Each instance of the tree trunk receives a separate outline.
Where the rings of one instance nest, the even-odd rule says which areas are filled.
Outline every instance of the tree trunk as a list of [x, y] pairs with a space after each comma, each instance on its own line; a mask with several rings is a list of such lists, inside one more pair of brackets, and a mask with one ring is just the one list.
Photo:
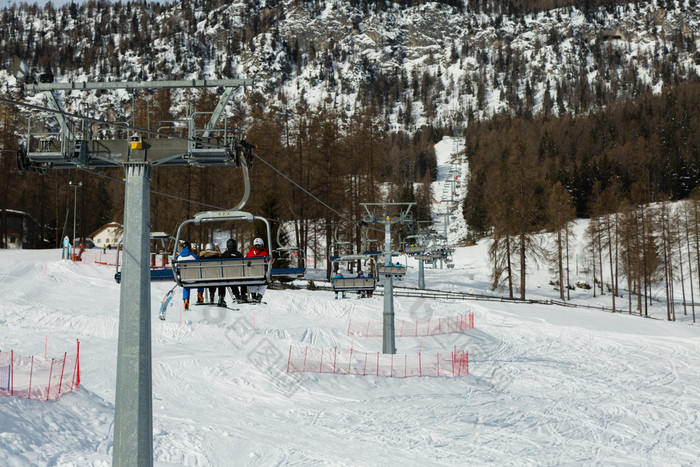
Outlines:
[[562, 241], [561, 230], [558, 230], [557, 235], [558, 262], [558, 271], [559, 279], [560, 297], [563, 302], [565, 300], [564, 293], [564, 286], [563, 267], [563, 263], [562, 252], [563, 248]]
[[520, 236], [520, 287], [521, 288], [520, 295], [521, 300], [525, 300], [526, 296], [525, 285], [526, 287], [526, 243], [525, 234], [521, 233]]
[[512, 299], [514, 298], [513, 293], [512, 268], [510, 247], [511, 246], [510, 241], [510, 235], [506, 233], [506, 254], [507, 274], [508, 278], [509, 298]]

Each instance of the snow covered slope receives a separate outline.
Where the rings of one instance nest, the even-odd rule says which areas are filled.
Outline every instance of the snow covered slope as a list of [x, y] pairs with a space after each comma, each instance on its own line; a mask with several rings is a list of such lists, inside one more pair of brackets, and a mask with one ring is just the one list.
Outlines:
[[[164, 323], [156, 318], [159, 300], [172, 284], [152, 283], [154, 455], [156, 465], [265, 465], [276, 464], [375, 465], [554, 464], [693, 464], [700, 460], [698, 415], [700, 408], [700, 330], [694, 326], [597, 311], [524, 304], [396, 298], [396, 320], [458, 315], [474, 311], [476, 329], [462, 333], [397, 340], [398, 353], [448, 352], [455, 346], [469, 350], [471, 375], [459, 378], [387, 378], [285, 373], [288, 345], [335, 346], [373, 352], [381, 350], [381, 338], [355, 339], [345, 336], [349, 319], [381, 320], [383, 298], [334, 300], [331, 292], [301, 290], [267, 291], [265, 305], [241, 306], [238, 312], [200, 306], [181, 314], [179, 292]], [[27, 355], [41, 355], [47, 335], [50, 356], [73, 350], [75, 339], [81, 339], [82, 389], [51, 403], [0, 397], [0, 465], [110, 465], [112, 448], [119, 289], [111, 268], [60, 261], [60, 251], [0, 251], [0, 349]], [[449, 289], [480, 288], [486, 273], [484, 244], [457, 250], [455, 270], [426, 269], [427, 287]], [[411, 267], [402, 285], [416, 286], [417, 270]]]

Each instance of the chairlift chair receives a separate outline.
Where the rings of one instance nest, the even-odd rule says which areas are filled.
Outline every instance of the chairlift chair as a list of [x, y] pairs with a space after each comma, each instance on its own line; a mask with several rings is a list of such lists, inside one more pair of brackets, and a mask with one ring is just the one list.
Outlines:
[[285, 262], [289, 265], [293, 259], [296, 266], [292, 267], [288, 266], [286, 267], [272, 268], [271, 273], [271, 277], [279, 279], [296, 279], [304, 277], [306, 270], [306, 258], [303, 250], [298, 247], [284, 246], [280, 246], [280, 233], [282, 229], [280, 228], [277, 233], [277, 243], [278, 247], [272, 251], [273, 259], [273, 267], [276, 261], [277, 263]]
[[[170, 235], [163, 232], [150, 232], [151, 247], [150, 281], [173, 280], [173, 274], [171, 260], [168, 256], [168, 242], [175, 239]], [[121, 280], [121, 264], [120, 260], [123, 240], [117, 245], [117, 252], [115, 268], [115, 281], [119, 284]], [[161, 249], [153, 247], [159, 244]]]
[[[344, 278], [336, 278], [332, 280], [333, 292], [373, 292], [376, 287], [376, 277], [362, 277]], [[353, 263], [359, 260], [370, 261], [370, 271], [374, 269], [374, 258], [370, 256], [354, 254], [331, 258], [332, 263]]]
[[175, 247], [173, 253], [173, 273], [177, 285], [185, 288], [250, 286], [259, 285], [266, 285], [271, 282], [272, 262], [272, 257], [219, 258], [192, 260], [177, 260], [178, 249], [182, 237], [183, 227], [190, 224], [199, 225], [205, 222], [245, 221], [250, 222], [257, 220], [264, 222], [267, 233], [267, 246], [271, 245], [271, 229], [267, 219], [246, 212], [234, 210], [210, 211], [197, 213], [194, 217], [181, 223], [177, 230]]
[[423, 253], [425, 250], [425, 246], [421, 245], [422, 236], [418, 235], [410, 235], [406, 237], [404, 249], [405, 253], [412, 256]]

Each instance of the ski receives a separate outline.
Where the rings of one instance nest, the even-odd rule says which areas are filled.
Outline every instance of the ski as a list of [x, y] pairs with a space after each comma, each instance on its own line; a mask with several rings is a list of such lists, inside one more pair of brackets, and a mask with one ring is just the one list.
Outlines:
[[172, 298], [173, 298], [175, 289], [178, 286], [176, 285], [166, 293], [161, 302], [158, 315], [160, 320], [166, 320], [166, 310], [169, 305]]
[[234, 311], [240, 311], [240, 309], [236, 308], [232, 308], [228, 306], [220, 306], [215, 303], [195, 303], [195, 306], [209, 306], [211, 307], [222, 308]]
[[267, 302], [263, 301], [237, 301], [236, 303], [240, 305], [254, 305], [267, 304]]

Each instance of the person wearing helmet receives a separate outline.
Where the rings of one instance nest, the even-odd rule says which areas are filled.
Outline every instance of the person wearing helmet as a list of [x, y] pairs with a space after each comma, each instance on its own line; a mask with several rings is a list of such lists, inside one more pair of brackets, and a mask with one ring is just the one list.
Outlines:
[[[265, 257], [270, 255], [269, 252], [265, 246], [263, 239], [259, 237], [254, 239], [252, 248], [248, 252], [245, 257]], [[267, 286], [265, 285], [261, 285], [259, 286], [250, 286], [249, 289], [251, 293], [251, 300], [255, 302], [261, 302]]]
[[[206, 243], [205, 250], [200, 253], [200, 258], [205, 259], [217, 259], [221, 257], [221, 254], [217, 244], [211, 243]], [[226, 307], [225, 296], [226, 291], [224, 286], [218, 288], [218, 294], [219, 298], [217, 306]], [[209, 299], [208, 303], [213, 305], [214, 301], [214, 297], [218, 287], [208, 287], [209, 294]]]
[[[192, 247], [190, 242], [185, 241], [182, 248], [176, 257], [176, 260], [181, 261], [194, 261], [199, 259], [197, 255], [192, 251]], [[183, 288], [183, 293], [184, 309], [189, 311], [190, 288]], [[198, 302], [202, 296], [203, 288], [197, 288], [198, 296]]]
[[[235, 239], [229, 238], [226, 244], [226, 249], [221, 255], [221, 259], [228, 258], [243, 258], [243, 254], [237, 249], [237, 243]], [[247, 294], [247, 287], [245, 286], [235, 286], [230, 286], [231, 292], [237, 302], [247, 302], [246, 296]]]
[[[331, 278], [331, 282], [335, 281], [337, 279], [343, 279], [344, 277], [343, 273], [346, 272], [342, 267], [337, 270], [335, 275]], [[345, 291], [342, 291], [342, 298], [346, 298], [346, 294]], [[338, 299], [338, 291], [335, 291], [335, 299]]]

